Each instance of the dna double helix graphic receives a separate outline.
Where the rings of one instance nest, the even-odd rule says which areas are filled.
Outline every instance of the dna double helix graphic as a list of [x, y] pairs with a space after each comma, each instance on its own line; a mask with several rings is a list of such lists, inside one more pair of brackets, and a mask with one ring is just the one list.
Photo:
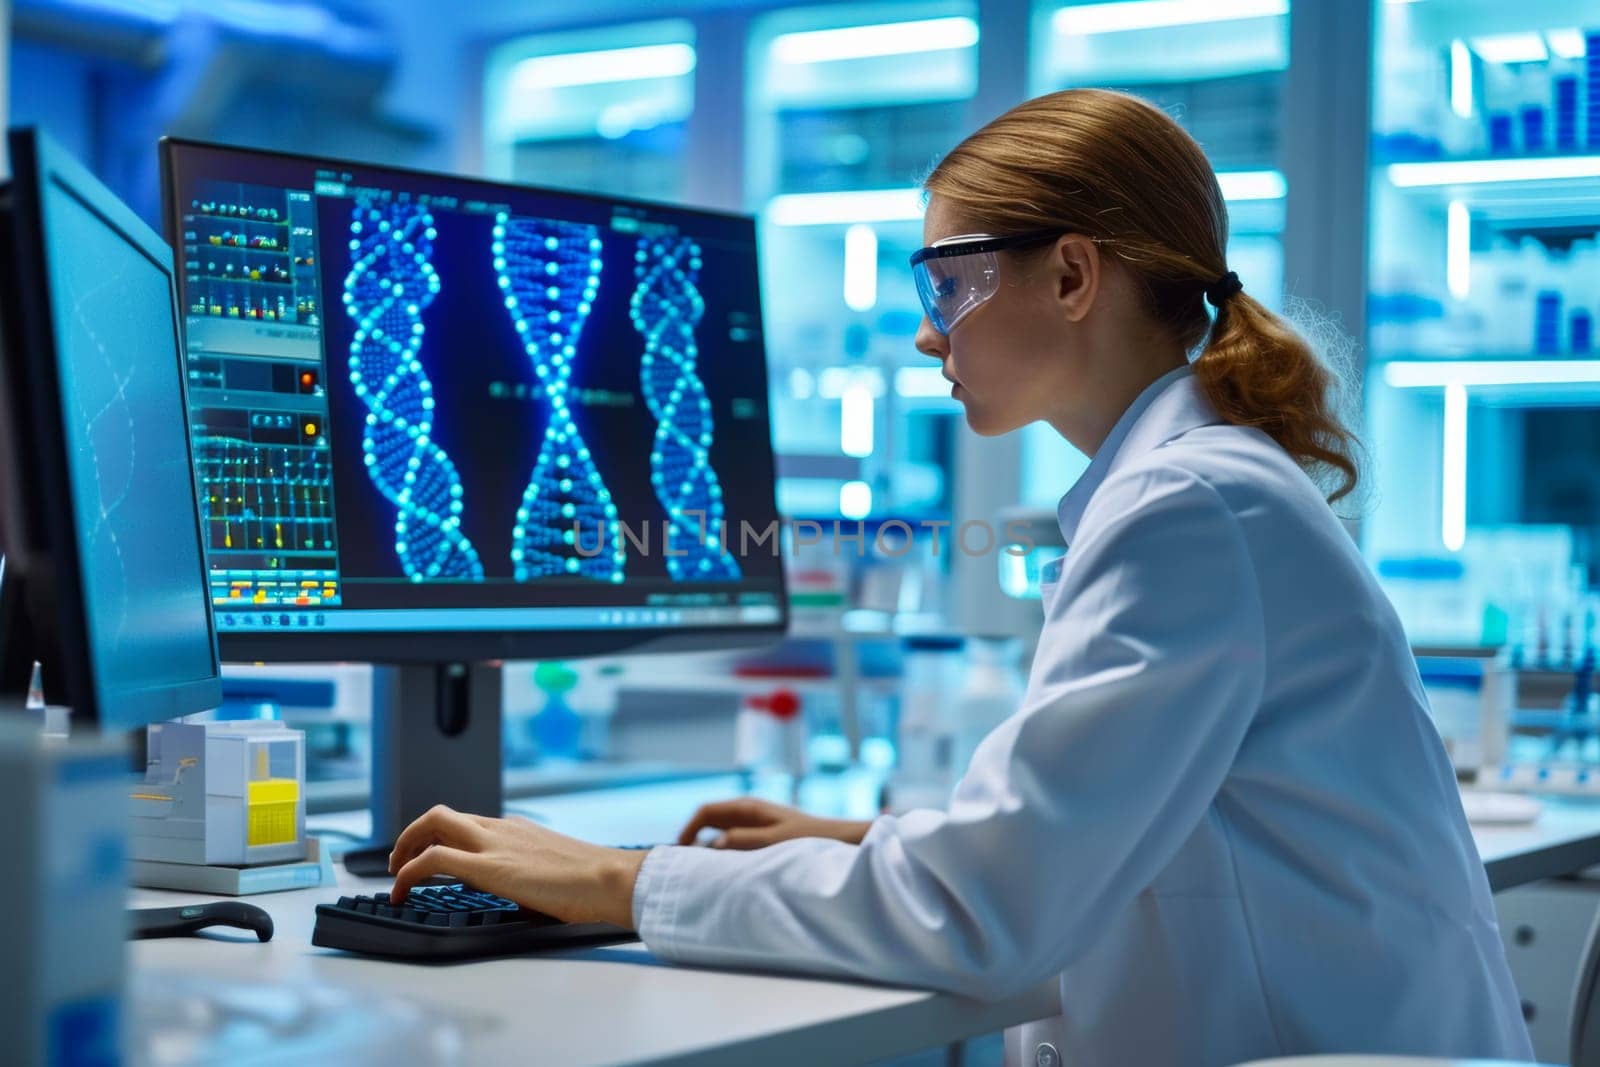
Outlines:
[[483, 580], [485, 573], [477, 552], [461, 528], [463, 490], [458, 473], [445, 451], [432, 439], [434, 399], [432, 385], [418, 357], [426, 332], [420, 316], [441, 287], [430, 260], [436, 235], [431, 214], [418, 205], [383, 198], [357, 202], [350, 221], [351, 268], [344, 281], [343, 304], [357, 325], [349, 347], [349, 378], [356, 395], [367, 408], [362, 446], [368, 475], [375, 486], [395, 507], [395, 552], [407, 577], [414, 582], [440, 579]]
[[[532, 218], [512, 218], [500, 212], [493, 227], [493, 263], [506, 308], [532, 366], [547, 417], [546, 428], [513, 526], [511, 556], [517, 581], [567, 574], [618, 583], [624, 580], [624, 553], [616, 508], [566, 401], [580, 336], [597, 293], [602, 266], [600, 237], [595, 226]], [[578, 551], [578, 537], [583, 537], [584, 552]]]
[[641, 237], [636, 245], [634, 291], [629, 312], [634, 328], [644, 337], [645, 347], [641, 362], [641, 387], [648, 406], [658, 423], [650, 458], [652, 487], [668, 518], [668, 570], [673, 580], [730, 581], [740, 577], [740, 569], [718, 538], [724, 517], [722, 490], [708, 459], [714, 433], [710, 402], [696, 373], [697, 347], [694, 332], [704, 312], [704, 301], [696, 284], [702, 264], [700, 247], [685, 237]]

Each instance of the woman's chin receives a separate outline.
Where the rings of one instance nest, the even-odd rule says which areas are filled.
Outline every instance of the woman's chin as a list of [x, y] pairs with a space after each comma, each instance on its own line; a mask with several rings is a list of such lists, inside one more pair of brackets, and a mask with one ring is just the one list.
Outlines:
[[974, 406], [968, 399], [962, 399], [966, 424], [974, 433], [984, 437], [996, 437], [1004, 435], [1016, 427], [1009, 423], [994, 418], [990, 414]]

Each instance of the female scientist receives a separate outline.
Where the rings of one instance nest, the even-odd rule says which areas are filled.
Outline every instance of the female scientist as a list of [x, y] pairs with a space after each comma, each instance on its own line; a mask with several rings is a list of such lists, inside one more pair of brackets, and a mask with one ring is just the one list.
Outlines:
[[1334, 410], [1333, 380], [1300, 337], [1246, 292], [1226, 265], [1227, 216], [1216, 178], [1200, 147], [1165, 113], [1128, 95], [1076, 89], [1028, 100], [959, 144], [927, 178], [926, 246], [911, 259], [925, 314], [915, 345], [940, 363], [975, 432], [995, 436], [1043, 420], [1093, 460], [1057, 509], [1068, 552], [1042, 593], [1045, 619], [1023, 705], [981, 743], [948, 808], [853, 823], [816, 820], [777, 806], [741, 800], [704, 808], [682, 834], [686, 845], [706, 826], [725, 832], [713, 848], [659, 847], [644, 855], [592, 846], [531, 825], [434, 809], [403, 832], [391, 860], [396, 892], [442, 871], [566, 920], [602, 919], [635, 928], [655, 955], [680, 962], [814, 972], [1001, 998], [1058, 975], [1062, 1016], [1046, 1024], [1067, 1065], [1229, 1064], [1272, 1055], [1351, 1051], [1532, 1058], [1485, 878], [1404, 632], [1330, 504], [1356, 485], [1352, 438]]

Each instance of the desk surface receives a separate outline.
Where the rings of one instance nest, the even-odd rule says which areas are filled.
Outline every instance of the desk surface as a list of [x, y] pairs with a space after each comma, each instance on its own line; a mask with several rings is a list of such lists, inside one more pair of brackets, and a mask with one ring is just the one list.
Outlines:
[[[407, 999], [464, 1037], [462, 1063], [528, 1062], [570, 1064], [802, 1064], [863, 1062], [942, 1045], [1057, 1013], [1059, 988], [1052, 981], [1008, 1002], [984, 1003], [943, 994], [827, 980], [687, 968], [658, 962], [638, 943], [452, 965], [404, 964], [359, 958], [309, 945], [315, 906], [343, 894], [388, 889], [388, 881], [352, 878], [337, 865], [338, 886], [245, 897], [274, 916], [275, 937], [264, 946], [239, 930], [198, 938], [131, 942], [131, 966], [138, 977], [160, 970], [228, 982], [283, 983], [297, 987], [309, 982]], [[670, 839], [699, 804], [737, 792], [744, 780], [729, 776], [601, 793], [588, 793], [510, 805], [564, 832], [611, 844]], [[313, 819], [313, 826], [359, 835], [366, 831], [365, 814]], [[135, 890], [132, 906], [164, 906], [195, 901], [193, 895]]]
[[[694, 969], [658, 963], [639, 943], [451, 966], [399, 964], [353, 957], [309, 945], [315, 905], [340, 894], [386, 889], [386, 881], [354, 879], [338, 868], [338, 885], [248, 898], [273, 914], [277, 935], [266, 945], [210, 937], [136, 942], [129, 949], [136, 974], [166, 971], [224, 981], [301, 985], [312, 982], [409, 1000], [439, 1024], [462, 1035], [466, 1062], [498, 1062], [511, 1059], [569, 1064], [788, 1064], [860, 1062], [915, 1051], [1054, 1014], [1058, 1009], [1054, 982], [1005, 1003], [986, 1004], [952, 996], [824, 980]], [[1495, 890], [1600, 865], [1600, 803], [1549, 801], [1539, 821], [1527, 826], [1474, 827], [1474, 836]], [[699, 802], [737, 790], [737, 779], [653, 786], [636, 792], [544, 798], [524, 810], [558, 829], [606, 843], [667, 839]], [[155, 906], [194, 901], [185, 894], [135, 891], [134, 906]], [[331, 822], [348, 833], [363, 833], [365, 817], [352, 814]]]
[[[831, 981], [696, 969], [659, 963], [638, 943], [452, 965], [403, 964], [358, 958], [310, 945], [315, 905], [343, 893], [373, 892], [387, 883], [350, 877], [340, 872], [339, 886], [250, 897], [274, 917], [275, 937], [265, 945], [238, 931], [207, 937], [132, 942], [131, 963], [136, 973], [167, 971], [224, 982], [281, 983], [298, 989], [311, 982], [409, 1000], [443, 1028], [454, 1028], [463, 1037], [462, 1063], [530, 1062], [584, 1065], [694, 1062], [698, 1064], [800, 1064], [861, 1062], [940, 1045], [1056, 1013], [1059, 996], [1053, 983], [1008, 1001], [987, 1004], [952, 996]], [[145, 907], [194, 901], [192, 895], [139, 891], [133, 903]]]
[[1550, 798], [1545, 801], [1540, 817], [1531, 824], [1506, 826], [1472, 826], [1473, 836], [1486, 869], [1492, 891], [1497, 892], [1530, 882], [1573, 874], [1600, 863], [1600, 800]]

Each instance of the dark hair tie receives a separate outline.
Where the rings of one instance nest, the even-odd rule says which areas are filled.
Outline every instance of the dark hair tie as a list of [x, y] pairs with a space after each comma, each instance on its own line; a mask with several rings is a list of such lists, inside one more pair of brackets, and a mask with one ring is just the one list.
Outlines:
[[1210, 284], [1204, 291], [1205, 299], [1215, 307], [1220, 309], [1225, 301], [1242, 290], [1243, 286], [1236, 273], [1230, 270], [1218, 279]]

